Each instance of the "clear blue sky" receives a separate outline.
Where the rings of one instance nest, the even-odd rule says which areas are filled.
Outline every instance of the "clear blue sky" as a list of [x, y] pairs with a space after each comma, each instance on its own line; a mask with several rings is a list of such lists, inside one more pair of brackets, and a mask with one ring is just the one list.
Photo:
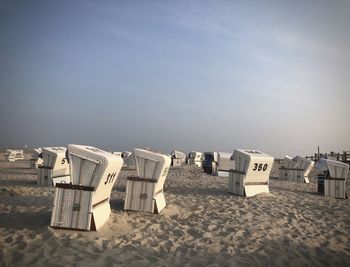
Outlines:
[[231, 151], [235, 148], [256, 148], [276, 156], [314, 153], [320, 144], [322, 151], [350, 149], [350, 1], [114, 1], [0, 1], [0, 120], [1, 130], [0, 147], [66, 145], [70, 143], [87, 144], [111, 150], [131, 150], [135, 147], [146, 146], [168, 152], [175, 148], [184, 151]]

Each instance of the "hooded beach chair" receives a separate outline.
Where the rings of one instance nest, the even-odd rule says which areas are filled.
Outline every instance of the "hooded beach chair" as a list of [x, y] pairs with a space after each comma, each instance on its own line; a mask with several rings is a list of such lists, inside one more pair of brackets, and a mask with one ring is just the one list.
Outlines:
[[201, 168], [202, 167], [202, 163], [204, 159], [204, 154], [200, 152], [194, 151], [193, 151], [189, 153], [187, 161], [187, 164], [194, 165], [195, 165]]
[[66, 158], [66, 147], [45, 147], [41, 149], [42, 165], [38, 167], [37, 177], [37, 181], [38, 185], [49, 186], [56, 185], [56, 183], [70, 183], [69, 168], [69, 164]]
[[273, 157], [257, 150], [245, 149], [235, 149], [233, 155], [235, 163], [235, 169], [229, 172], [229, 193], [250, 197], [260, 193], [269, 193], [269, 178], [273, 163], [274, 160]]
[[54, 228], [72, 229], [90, 231], [97, 230], [103, 226], [108, 219], [111, 213], [110, 204], [110, 198], [111, 192], [123, 164], [123, 161], [121, 157], [94, 147], [82, 145], [68, 145], [68, 151], [71, 174], [71, 184], [56, 184], [54, 203], [51, 218], [50, 226]]
[[286, 179], [289, 181], [299, 181], [306, 182], [304, 178], [304, 170], [302, 169], [298, 169], [297, 166], [297, 162], [293, 160], [293, 158], [287, 155], [284, 158], [283, 162], [283, 166], [279, 168], [279, 178], [282, 179]]
[[300, 156], [295, 156], [297, 157], [292, 158], [288, 156], [285, 156], [284, 161], [284, 166], [280, 168], [279, 178], [282, 179], [287, 179], [292, 182], [296, 182], [309, 183], [309, 181], [308, 176], [310, 172], [314, 165], [313, 161]]
[[315, 168], [319, 170], [322, 174], [318, 174], [318, 192], [326, 196], [330, 197], [343, 199], [347, 197], [346, 190], [346, 181], [348, 176], [349, 168], [349, 164], [333, 160], [327, 159], [319, 159], [315, 165]]
[[304, 170], [303, 176], [305, 183], [309, 183], [309, 181], [308, 176], [310, 172], [314, 166], [314, 161], [305, 158], [300, 156], [297, 156], [293, 158], [293, 162], [294, 161], [297, 163], [296, 166], [297, 169], [301, 169]]
[[9, 161], [13, 162], [19, 160], [24, 160], [24, 157], [23, 150], [7, 149], [4, 155], [4, 157], [5, 161]]
[[124, 207], [125, 210], [142, 211], [152, 213], [160, 213], [166, 205], [163, 189], [164, 185], [171, 162], [171, 158], [168, 156], [159, 152], [143, 149], [135, 149], [134, 152], [136, 162], [136, 166], [138, 177], [127, 177], [126, 193]]
[[175, 150], [170, 153], [171, 161], [171, 165], [174, 166], [181, 166], [184, 162], [185, 164], [186, 158], [186, 154], [183, 153], [179, 151]]
[[202, 167], [204, 172], [208, 174], [216, 176], [217, 174], [218, 176], [218, 168], [219, 154], [216, 152], [204, 152], [203, 155], [204, 159], [202, 163]]

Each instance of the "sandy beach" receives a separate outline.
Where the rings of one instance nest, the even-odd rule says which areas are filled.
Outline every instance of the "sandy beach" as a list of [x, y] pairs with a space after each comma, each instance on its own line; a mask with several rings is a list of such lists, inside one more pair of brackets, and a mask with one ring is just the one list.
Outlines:
[[[88, 232], [53, 230], [48, 227], [50, 220], [54, 194], [54, 188], [36, 186], [36, 176], [28, 174], [0, 173], [0, 266], [110, 266], [114, 265], [127, 266], [348, 266], [350, 262], [350, 203], [348, 199], [344, 200], [331, 199], [317, 194], [315, 174], [311, 174], [311, 184], [292, 183], [274, 178], [270, 178], [270, 194], [263, 194], [250, 198], [227, 194], [228, 178], [216, 177], [204, 174], [200, 168], [192, 166], [171, 167], [165, 186], [166, 208], [159, 215], [143, 213], [122, 211], [125, 194], [126, 177], [137, 174], [135, 170], [123, 170], [120, 175], [113, 189], [111, 198], [112, 216], [99, 232]], [[277, 176], [276, 164], [271, 176]]]

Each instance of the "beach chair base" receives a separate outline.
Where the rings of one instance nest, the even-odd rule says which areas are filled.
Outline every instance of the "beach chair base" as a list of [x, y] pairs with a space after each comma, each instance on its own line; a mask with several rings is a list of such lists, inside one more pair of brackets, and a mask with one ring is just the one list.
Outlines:
[[182, 165], [182, 160], [178, 158], [172, 158], [172, 164], [171, 165], [175, 167], [183, 166]]
[[269, 193], [269, 188], [267, 183], [261, 184], [263, 183], [244, 183], [245, 174], [231, 171], [230, 173], [229, 171], [229, 193], [248, 197], [251, 197], [261, 193]]
[[127, 181], [125, 202], [124, 203], [124, 210], [139, 211], [153, 213], [158, 214], [163, 210], [166, 205], [164, 194], [162, 189], [157, 192], [155, 192], [156, 185], [156, 181], [151, 179], [144, 179], [136, 177], [128, 177]]
[[326, 177], [324, 181], [324, 194], [325, 196], [339, 199], [345, 199], [346, 197], [346, 188], [345, 179], [337, 178], [339, 179], [333, 178], [328, 178]]
[[347, 195], [346, 188], [346, 182], [344, 178], [336, 178], [326, 177], [323, 175], [318, 175], [317, 188], [318, 193], [325, 196], [340, 199], [344, 199], [348, 197]]
[[304, 176], [305, 172], [303, 169], [284, 168], [280, 168], [279, 175], [279, 179], [285, 179], [291, 182], [308, 183], [309, 183], [309, 181], [308, 177]]
[[107, 221], [111, 212], [109, 201], [109, 199], [93, 204], [94, 193], [93, 188], [87, 188], [82, 189], [77, 186], [67, 185], [72, 187], [70, 188], [66, 188], [56, 187], [55, 196], [50, 225], [52, 228], [87, 231], [98, 231]]

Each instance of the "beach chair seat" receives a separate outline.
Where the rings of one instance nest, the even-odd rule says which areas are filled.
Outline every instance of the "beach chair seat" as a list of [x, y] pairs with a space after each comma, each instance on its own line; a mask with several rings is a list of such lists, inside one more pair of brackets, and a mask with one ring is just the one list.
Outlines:
[[71, 184], [56, 184], [54, 204], [51, 219], [50, 226], [54, 228], [72, 229], [79, 230], [92, 231], [97, 230], [103, 226], [108, 219], [111, 213], [110, 204], [110, 198], [111, 192], [123, 164], [122, 157], [93, 147], [80, 145], [68, 145], [68, 153], [71, 171]]
[[159, 152], [142, 149], [135, 149], [134, 153], [136, 162], [136, 166], [138, 177], [127, 177], [126, 193], [124, 205], [124, 209], [127, 210], [140, 211], [152, 213], [160, 213], [166, 205], [163, 189], [165, 181], [171, 162], [171, 158], [168, 156]]
[[257, 150], [245, 149], [235, 149], [233, 155], [235, 163], [235, 169], [229, 172], [229, 193], [235, 194], [243, 196], [250, 197], [256, 195], [260, 193], [269, 193], [269, 178], [273, 163], [273, 157], [269, 155]]

